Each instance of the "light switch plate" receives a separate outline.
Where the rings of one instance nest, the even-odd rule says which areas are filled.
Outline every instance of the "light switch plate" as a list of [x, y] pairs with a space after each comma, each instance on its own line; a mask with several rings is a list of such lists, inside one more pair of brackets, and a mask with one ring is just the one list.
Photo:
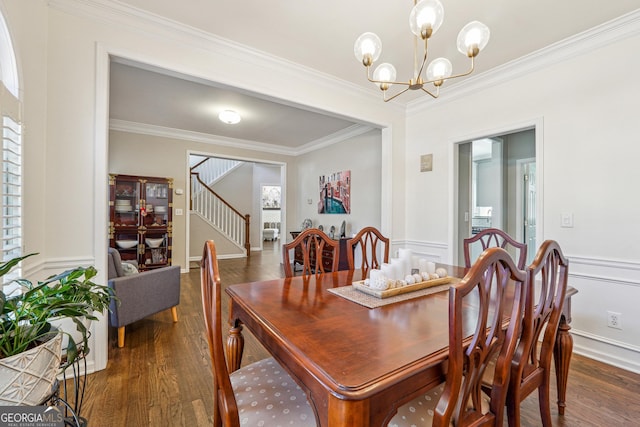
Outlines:
[[183, 215], [183, 209], [177, 208], [175, 210], [175, 214], [176, 216]]
[[433, 154], [428, 154], [424, 155], [421, 155], [420, 160], [420, 171], [423, 172], [432, 171], [433, 165]]
[[562, 213], [561, 218], [561, 227], [568, 228], [572, 228], [573, 226], [573, 214], [571, 213]]

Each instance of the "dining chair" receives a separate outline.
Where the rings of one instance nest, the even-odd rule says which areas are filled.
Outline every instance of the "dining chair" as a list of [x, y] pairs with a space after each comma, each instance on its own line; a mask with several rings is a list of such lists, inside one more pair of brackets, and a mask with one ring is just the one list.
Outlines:
[[[358, 232], [354, 237], [348, 240], [346, 245], [349, 270], [355, 270], [355, 251], [358, 246], [361, 250], [361, 261], [360, 268], [363, 272], [363, 277], [366, 277], [366, 273], [371, 269], [378, 269], [382, 263], [388, 263], [389, 259], [390, 242], [388, 238], [383, 236], [381, 232], [374, 227], [365, 227]], [[379, 255], [383, 258], [378, 259]]]
[[542, 425], [546, 427], [552, 427], [550, 407], [550, 381], [551, 361], [567, 287], [568, 275], [568, 263], [558, 243], [553, 240], [547, 240], [540, 246], [532, 263], [527, 269], [528, 279], [531, 286], [527, 299], [522, 338], [518, 346], [512, 367], [507, 404], [509, 426], [520, 426], [520, 402], [537, 389]]
[[[316, 228], [308, 228], [298, 234], [293, 241], [283, 245], [283, 260], [285, 277], [293, 277], [295, 265], [293, 267], [290, 258], [290, 250], [294, 250], [294, 264], [302, 264], [302, 275], [304, 275], [324, 273], [328, 271], [337, 271], [339, 264], [339, 241], [332, 239], [322, 231]], [[328, 262], [332, 253], [332, 261]]]
[[471, 259], [471, 248], [475, 245], [480, 244], [483, 251], [488, 248], [493, 247], [500, 247], [510, 252], [515, 252], [515, 257], [517, 260], [517, 265], [519, 269], [524, 270], [526, 266], [527, 254], [527, 247], [525, 243], [518, 242], [505, 232], [496, 228], [488, 228], [481, 231], [477, 234], [469, 238], [463, 240], [464, 249], [465, 267], [470, 268], [473, 262]]
[[212, 363], [214, 391], [214, 403], [213, 426], [238, 427], [242, 425], [254, 426], [263, 425], [317, 426], [316, 417], [303, 391], [275, 359], [269, 358], [258, 361], [237, 370], [230, 374], [226, 361], [222, 334], [221, 297], [221, 284], [214, 240], [205, 241], [201, 265], [201, 280], [203, 311], [205, 320], [205, 328]]
[[[503, 248], [489, 248], [483, 252], [461, 281], [451, 286], [449, 290], [449, 348], [448, 369], [445, 382], [399, 407], [397, 412], [390, 420], [388, 427], [413, 426], [502, 426], [509, 382], [511, 364], [522, 329], [522, 323], [529, 284], [526, 272], [518, 269], [510, 255]], [[496, 362], [490, 395], [486, 396], [482, 390], [483, 375], [488, 364], [495, 358]]]

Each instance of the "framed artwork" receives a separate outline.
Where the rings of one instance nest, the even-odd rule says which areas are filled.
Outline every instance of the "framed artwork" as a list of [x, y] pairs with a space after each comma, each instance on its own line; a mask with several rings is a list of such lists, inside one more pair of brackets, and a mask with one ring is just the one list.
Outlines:
[[350, 188], [351, 182], [350, 171], [342, 171], [319, 177], [319, 193], [320, 199], [318, 205], [318, 213], [325, 214], [350, 214]]
[[422, 155], [420, 159], [420, 171], [423, 172], [432, 171], [433, 163], [433, 154], [425, 154], [427, 155]]
[[262, 187], [262, 209], [281, 209], [281, 186], [266, 186], [266, 185]]

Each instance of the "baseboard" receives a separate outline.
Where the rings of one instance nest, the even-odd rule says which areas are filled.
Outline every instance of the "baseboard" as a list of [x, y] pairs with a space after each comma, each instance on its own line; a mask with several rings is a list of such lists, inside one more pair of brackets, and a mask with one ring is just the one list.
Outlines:
[[624, 343], [572, 329], [571, 334], [574, 340], [574, 352], [583, 356], [635, 373], [640, 374], [640, 348]]
[[[231, 259], [242, 258], [246, 258], [246, 255], [242, 254], [224, 254], [222, 255], [218, 254], [217, 257], [219, 259]], [[198, 264], [201, 260], [201, 256], [195, 256], [197, 257], [191, 257], [189, 258], [189, 262], [198, 262]]]

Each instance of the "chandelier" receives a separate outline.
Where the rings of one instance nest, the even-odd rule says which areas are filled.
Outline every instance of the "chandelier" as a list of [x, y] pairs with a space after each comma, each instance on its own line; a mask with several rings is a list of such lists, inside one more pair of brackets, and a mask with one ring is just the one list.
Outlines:
[[[380, 38], [376, 34], [369, 32], [363, 33], [356, 41], [354, 47], [355, 56], [367, 68], [367, 79], [371, 82], [377, 84], [383, 92], [383, 98], [386, 103], [409, 90], [422, 90], [434, 98], [438, 98], [440, 87], [445, 81], [471, 74], [474, 69], [474, 59], [488, 42], [490, 34], [489, 27], [477, 21], [473, 21], [464, 26], [457, 36], [457, 48], [461, 53], [470, 58], [470, 69], [464, 73], [452, 75], [452, 63], [447, 59], [442, 57], [433, 60], [426, 69], [426, 73], [423, 73], [428, 56], [428, 39], [435, 34], [443, 22], [444, 10], [442, 3], [438, 0], [414, 0], [414, 5], [411, 11], [409, 22], [411, 31], [415, 35], [414, 42], [414, 73], [412, 78], [407, 81], [396, 81], [396, 69], [391, 63], [383, 63], [378, 65], [371, 77], [371, 66], [380, 57], [382, 46]], [[387, 97], [387, 91], [393, 84], [407, 87], [394, 95]], [[425, 41], [421, 59], [418, 49], [419, 39]], [[435, 90], [431, 91], [424, 87], [433, 83]]]

